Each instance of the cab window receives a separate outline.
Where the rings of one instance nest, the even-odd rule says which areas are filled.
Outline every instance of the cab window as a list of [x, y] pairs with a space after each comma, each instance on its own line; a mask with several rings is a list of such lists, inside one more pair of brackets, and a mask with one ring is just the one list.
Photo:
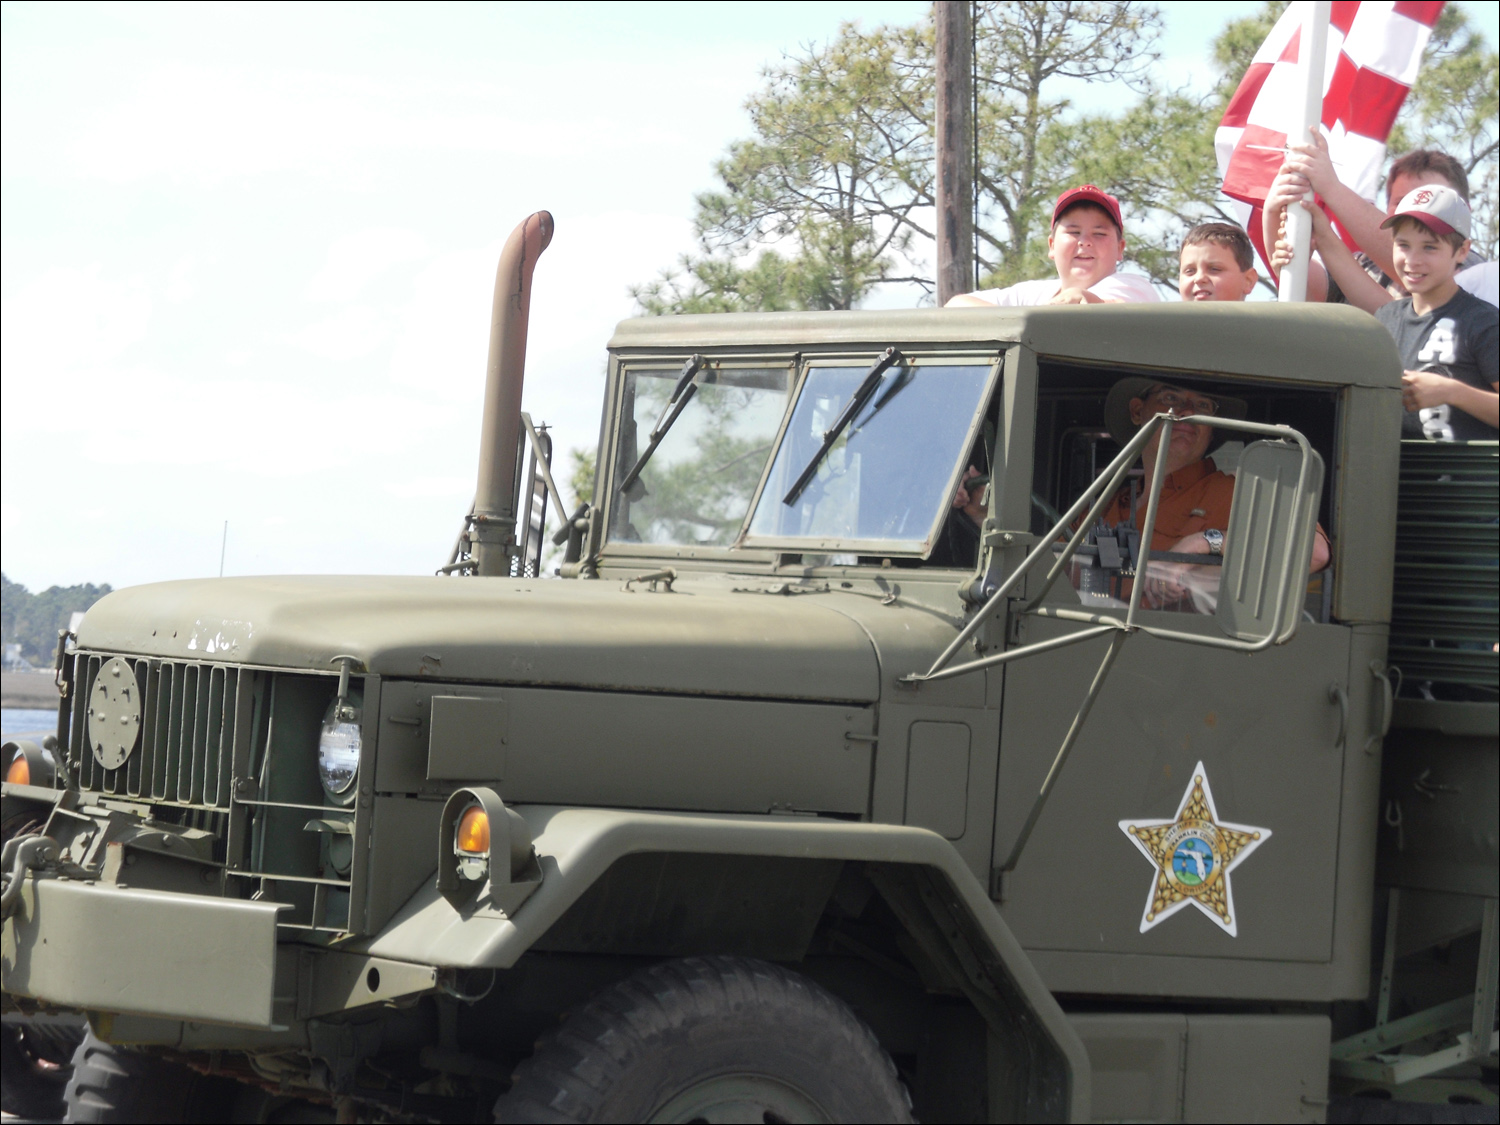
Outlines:
[[981, 363], [901, 361], [887, 369], [861, 408], [825, 450], [826, 437], [869, 374], [869, 364], [811, 364], [749, 525], [746, 544], [875, 554], [879, 550], [925, 555], [949, 510], [959, 474], [966, 468], [979, 422], [978, 411], [996, 369], [991, 356]]
[[[1030, 530], [1042, 535], [1119, 453], [1120, 445], [1106, 423], [1105, 404], [1111, 387], [1128, 376], [1140, 376], [1205, 396], [1230, 396], [1244, 403], [1248, 421], [1291, 425], [1303, 433], [1323, 458], [1326, 472], [1318, 522], [1330, 538], [1338, 535], [1333, 501], [1338, 465], [1334, 447], [1338, 416], [1338, 392], [1325, 386], [1257, 383], [1194, 372], [1133, 371], [1042, 359], [1038, 366], [1039, 385]], [[1069, 569], [1073, 587], [1083, 603], [1099, 607], [1118, 605], [1130, 596], [1139, 538], [1133, 523], [1128, 520], [1090, 535]], [[1217, 603], [1218, 582], [1214, 559], [1190, 559], [1163, 559], [1177, 595], [1149, 607], [1184, 613], [1212, 613]], [[1215, 430], [1203, 458], [1208, 470], [1235, 475], [1240, 452], [1253, 437], [1223, 429]], [[1327, 622], [1331, 613], [1332, 572], [1327, 569], [1310, 575], [1304, 606], [1310, 620]], [[1123, 510], [1144, 509], [1138, 501], [1147, 485], [1139, 461], [1124, 484]]]
[[[739, 367], [710, 365], [699, 377], [696, 392], [662, 439], [634, 481], [613, 498], [609, 535], [613, 541], [648, 544], [727, 547], [737, 538], [785, 412], [792, 379], [790, 365], [775, 367]], [[623, 480], [640, 458], [680, 378], [681, 367], [630, 367], [624, 374], [623, 428], [618, 450], [616, 480]]]

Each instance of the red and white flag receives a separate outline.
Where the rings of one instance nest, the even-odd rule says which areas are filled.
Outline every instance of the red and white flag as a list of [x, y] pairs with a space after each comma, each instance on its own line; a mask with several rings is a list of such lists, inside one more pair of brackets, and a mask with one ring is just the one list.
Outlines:
[[[1324, 71], [1322, 126], [1332, 161], [1342, 183], [1374, 203], [1380, 184], [1386, 139], [1416, 77], [1424, 48], [1445, 3], [1439, 0], [1333, 0]], [[1268, 256], [1262, 243], [1260, 209], [1283, 159], [1288, 130], [1296, 119], [1303, 97], [1297, 64], [1305, 0], [1293, 0], [1254, 57], [1225, 112], [1214, 141], [1224, 194], [1237, 201], [1241, 219], [1264, 260]], [[1306, 137], [1290, 139], [1305, 144]]]

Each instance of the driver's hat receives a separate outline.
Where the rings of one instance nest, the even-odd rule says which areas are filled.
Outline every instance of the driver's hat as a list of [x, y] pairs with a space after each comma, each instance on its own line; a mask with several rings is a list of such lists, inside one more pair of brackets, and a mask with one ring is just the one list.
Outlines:
[[[1133, 398], [1145, 399], [1153, 388], [1160, 386], [1180, 387], [1171, 381], [1140, 376], [1128, 376], [1117, 381], [1109, 391], [1104, 408], [1105, 424], [1112, 437], [1123, 446], [1133, 437], [1139, 428], [1130, 418], [1130, 403]], [[1217, 393], [1204, 392], [1188, 387], [1181, 388], [1213, 400], [1217, 405], [1216, 418], [1244, 419], [1248, 411], [1248, 404], [1242, 399]]]

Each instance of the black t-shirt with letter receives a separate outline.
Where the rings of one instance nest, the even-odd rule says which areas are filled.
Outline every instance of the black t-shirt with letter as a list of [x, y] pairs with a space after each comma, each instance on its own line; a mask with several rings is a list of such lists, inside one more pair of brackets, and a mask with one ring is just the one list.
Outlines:
[[[1416, 316], [1410, 296], [1384, 305], [1375, 315], [1393, 336], [1404, 370], [1434, 372], [1490, 392], [1500, 380], [1500, 310], [1462, 289], [1449, 302], [1425, 315]], [[1402, 437], [1446, 441], [1496, 440], [1500, 432], [1460, 409], [1447, 404], [1404, 414]]]

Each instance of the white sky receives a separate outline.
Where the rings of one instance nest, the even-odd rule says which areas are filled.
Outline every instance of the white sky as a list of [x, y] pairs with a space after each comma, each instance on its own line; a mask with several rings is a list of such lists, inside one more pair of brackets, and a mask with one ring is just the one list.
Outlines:
[[[223, 520], [229, 522], [226, 572], [431, 572], [444, 558], [473, 490], [492, 274], [504, 235], [531, 210], [551, 209], [558, 231], [536, 274], [525, 408], [554, 425], [559, 451], [596, 442], [605, 341], [632, 308], [625, 286], [649, 279], [690, 248], [693, 194], [713, 186], [712, 161], [748, 129], [742, 106], [763, 65], [855, 18], [867, 26], [920, 19], [925, 2], [880, 3], [375, 5], [0, 5], [0, 538], [6, 575], [35, 589], [86, 581], [122, 584], [217, 573]], [[1176, 82], [1207, 82], [1206, 46], [1226, 21], [1259, 8], [1254, 0], [1167, 5], [1164, 76]], [[1464, 5], [1488, 27], [1496, 8]]]

